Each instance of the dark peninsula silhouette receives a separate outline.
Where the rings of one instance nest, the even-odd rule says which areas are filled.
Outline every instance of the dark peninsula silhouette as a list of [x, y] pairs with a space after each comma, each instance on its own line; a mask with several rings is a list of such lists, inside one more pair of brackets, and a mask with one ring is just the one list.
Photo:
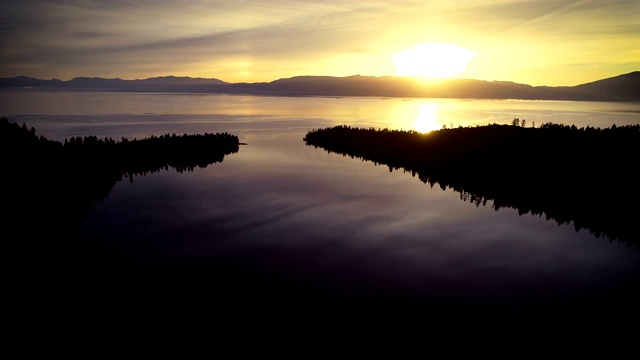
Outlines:
[[172, 168], [179, 172], [192, 171], [197, 167], [203, 168], [214, 163], [222, 162], [226, 155], [238, 152], [240, 143], [237, 136], [228, 133], [183, 135], [169, 134], [141, 139], [115, 141], [111, 138], [99, 139], [95, 136], [73, 137], [62, 142], [49, 140], [36, 134], [35, 128], [28, 129], [25, 124], [20, 126], [3, 117], [0, 121], [0, 147], [3, 153], [2, 166], [5, 171], [2, 181], [3, 199], [3, 213], [5, 217], [4, 238], [22, 250], [33, 251], [30, 255], [39, 254], [48, 257], [53, 254], [74, 253], [79, 244], [73, 242], [77, 237], [81, 224], [87, 213], [97, 202], [106, 198], [116, 183], [127, 177], [132, 183], [134, 177]]
[[358, 75], [342, 77], [326, 76], [298, 76], [280, 79], [269, 82], [245, 83], [228, 83], [214, 78], [208, 79], [170, 76], [136, 80], [111, 79], [80, 77], [65, 81], [56, 79], [44, 80], [28, 77], [0, 78], [0, 89], [22, 89], [60, 91], [104, 91], [127, 92], [169, 92], [202, 93], [245, 94], [268, 96], [353, 96], [388, 97], [503, 99], [598, 101], [631, 102], [640, 101], [640, 70], [629, 73], [575, 86], [534, 86], [506, 81], [487, 81], [471, 79], [451, 79], [427, 80], [423, 77], [393, 76], [362, 76]]
[[[0, 148], [2, 152], [2, 216], [3, 262], [8, 270], [4, 287], [7, 306], [28, 321], [53, 322], [83, 319], [87, 314], [105, 320], [119, 316], [129, 317], [140, 313], [147, 309], [166, 313], [169, 305], [174, 304], [186, 294], [180, 290], [197, 292], [204, 277], [211, 280], [215, 273], [185, 266], [163, 267], [132, 263], [122, 254], [108, 245], [83, 236], [82, 223], [95, 204], [108, 196], [116, 183], [125, 179], [133, 182], [135, 177], [164, 170], [174, 169], [179, 172], [189, 171], [223, 161], [226, 155], [238, 152], [240, 143], [238, 137], [227, 133], [182, 135], [169, 134], [141, 139], [115, 141], [111, 138], [99, 139], [95, 136], [75, 137], [62, 142], [49, 140], [36, 134], [36, 129], [10, 122], [3, 116], [0, 120]], [[210, 290], [205, 286], [203, 292]]]
[[460, 193], [461, 199], [480, 205], [491, 201], [493, 209], [516, 208], [520, 215], [529, 214], [544, 216], [561, 224], [573, 224], [576, 230], [587, 229], [597, 237], [601, 236], [637, 247], [640, 243], [640, 228], [638, 224], [640, 196], [636, 190], [640, 180], [637, 165], [640, 152], [640, 125], [614, 126], [605, 129], [588, 127], [584, 128], [551, 123], [547, 123], [538, 128], [520, 126], [520, 119], [514, 119], [511, 126], [494, 124], [475, 127], [444, 129], [424, 134], [418, 132], [341, 126], [310, 131], [303, 137], [307, 145], [323, 148], [327, 151], [361, 159], [388, 166], [390, 170], [402, 170], [433, 186], [437, 184], [443, 189], [450, 188]]

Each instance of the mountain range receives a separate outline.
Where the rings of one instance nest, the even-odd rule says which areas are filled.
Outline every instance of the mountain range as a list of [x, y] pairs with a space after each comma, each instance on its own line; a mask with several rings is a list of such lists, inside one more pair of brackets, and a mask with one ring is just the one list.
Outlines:
[[216, 93], [279, 96], [353, 96], [398, 97], [461, 98], [554, 100], [640, 102], [640, 70], [575, 86], [535, 86], [505, 81], [489, 81], [470, 79], [450, 79], [428, 80], [422, 77], [366, 76], [357, 75], [344, 77], [322, 76], [300, 76], [279, 79], [271, 82], [241, 83], [230, 83], [214, 78], [198, 78], [170, 76], [133, 80], [79, 77], [66, 81], [56, 79], [46, 80], [23, 76], [8, 78], [0, 78], [0, 90], [23, 89], [70, 91], [158, 92]]

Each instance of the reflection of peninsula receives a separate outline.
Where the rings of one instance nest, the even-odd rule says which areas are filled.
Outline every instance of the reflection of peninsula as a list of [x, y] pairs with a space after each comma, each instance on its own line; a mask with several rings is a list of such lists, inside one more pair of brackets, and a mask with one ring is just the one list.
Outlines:
[[437, 181], [443, 189], [449, 187], [460, 193], [462, 198], [478, 205], [492, 199], [495, 210], [505, 207], [517, 208], [520, 214], [543, 214], [561, 224], [573, 223], [576, 229], [586, 228], [597, 237], [601, 235], [637, 246], [640, 233], [637, 222], [640, 197], [637, 189], [640, 179], [636, 168], [640, 151], [640, 125], [604, 128], [583, 128], [549, 123], [536, 128], [493, 124], [471, 128], [444, 129], [425, 134], [412, 131], [380, 130], [341, 126], [310, 131], [304, 139], [307, 144], [323, 148], [327, 151], [360, 158], [389, 166], [389, 170], [400, 169], [419, 176], [420, 180], [433, 186]]
[[0, 122], [0, 147], [3, 153], [2, 166], [5, 172], [2, 186], [3, 194], [3, 207], [6, 223], [4, 231], [17, 239], [28, 239], [39, 247], [45, 242], [56, 243], [56, 247], [62, 246], [65, 241], [53, 241], [53, 237], [59, 234], [69, 238], [74, 236], [86, 214], [96, 202], [107, 197], [116, 183], [125, 177], [132, 181], [135, 175], [143, 175], [172, 167], [181, 172], [223, 161], [225, 155], [237, 152], [239, 148], [238, 136], [225, 133], [221, 134], [187, 135], [178, 136], [174, 134], [131, 141], [123, 138], [119, 143], [109, 138], [102, 139], [92, 136], [71, 138], [63, 143], [36, 136], [34, 128], [21, 127], [3, 117]]

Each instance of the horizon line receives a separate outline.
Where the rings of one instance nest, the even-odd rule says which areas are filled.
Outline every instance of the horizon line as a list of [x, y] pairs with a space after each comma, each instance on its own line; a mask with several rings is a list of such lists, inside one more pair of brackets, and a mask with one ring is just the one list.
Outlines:
[[509, 80], [487, 80], [472, 78], [451, 77], [447, 78], [432, 78], [420, 75], [416, 76], [392, 75], [365, 75], [357, 74], [341, 76], [331, 75], [314, 75], [306, 74], [280, 78], [269, 81], [243, 82], [230, 82], [214, 77], [197, 77], [187, 76], [165, 75], [155, 76], [144, 78], [126, 79], [118, 77], [82, 76], [78, 76], [65, 80], [54, 78], [46, 79], [25, 75], [21, 75], [10, 77], [2, 77], [1, 79], [27, 78], [46, 81], [55, 81], [68, 82], [77, 79], [95, 79], [110, 80], [133, 81], [140, 81], [163, 78], [172, 78], [202, 80], [215, 80], [223, 82], [227, 84], [251, 84], [270, 83], [275, 81], [282, 80], [305, 77], [328, 78], [345, 78], [356, 77], [379, 78], [408, 78], [431, 82], [440, 82], [454, 80], [472, 80], [486, 82], [507, 82], [535, 87], [568, 87], [581, 85], [603, 80], [609, 79], [640, 72], [640, 70], [633, 71], [591, 81], [574, 85], [532, 85], [525, 83], [520, 83]]

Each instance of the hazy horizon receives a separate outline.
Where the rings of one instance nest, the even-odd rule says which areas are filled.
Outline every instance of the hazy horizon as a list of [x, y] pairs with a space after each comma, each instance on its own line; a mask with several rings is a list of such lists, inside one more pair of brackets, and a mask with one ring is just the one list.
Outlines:
[[640, 70], [634, 70], [627, 73], [623, 73], [611, 76], [606, 78], [596, 79], [587, 82], [574, 85], [536, 85], [521, 83], [506, 79], [486, 80], [471, 78], [458, 77], [452, 78], [442, 78], [442, 79], [417, 76], [395, 75], [380, 75], [382, 76], [356, 74], [340, 76], [332, 75], [316, 75], [312, 74], [296, 75], [263, 81], [249, 82], [229, 82], [219, 77], [199, 77], [186, 75], [178, 76], [170, 74], [141, 78], [108, 77], [92, 76], [78, 76], [70, 78], [61, 79], [57, 78], [39, 78], [26, 75], [20, 75], [4, 78], [11, 78], [26, 77], [41, 80], [57, 80], [65, 82], [80, 78], [89, 79], [119, 80], [130, 81], [136, 81], [163, 78], [177, 78], [188, 79], [211, 80], [217, 80], [231, 84], [248, 83], [246, 84], [269, 83], [279, 80], [306, 77], [342, 78], [356, 77], [359, 76], [363, 77], [380, 78], [392, 77], [395, 78], [413, 78], [426, 83], [433, 82], [442, 82], [452, 80], [473, 80], [491, 82], [510, 82], [523, 85], [530, 85], [536, 87], [559, 87], [574, 86], [626, 75], [633, 73], [640, 72]]

